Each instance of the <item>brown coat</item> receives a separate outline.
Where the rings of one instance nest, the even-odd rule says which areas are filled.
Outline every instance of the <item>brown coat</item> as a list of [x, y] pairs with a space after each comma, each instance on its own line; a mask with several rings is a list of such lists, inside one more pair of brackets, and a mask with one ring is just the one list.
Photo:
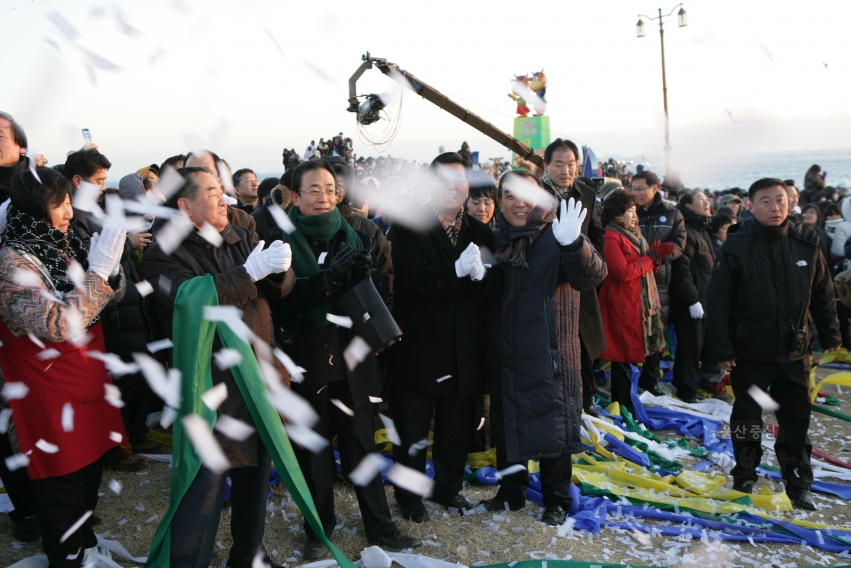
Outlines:
[[[172, 319], [177, 292], [182, 283], [195, 277], [210, 274], [214, 279], [220, 305], [233, 305], [242, 310], [245, 324], [266, 342], [271, 344], [273, 338], [271, 314], [268, 301], [288, 295], [293, 286], [294, 276], [292, 271], [268, 277], [257, 283], [253, 282], [243, 265], [257, 242], [247, 229], [229, 224], [221, 233], [223, 244], [216, 249], [196, 232], [191, 233], [171, 256], [164, 254], [157, 244], [152, 245], [145, 254], [141, 267], [144, 276], [155, 288], [154, 296], [159, 317], [167, 336], [172, 338]], [[230, 370], [222, 370], [213, 365], [213, 384], [226, 383], [229, 396], [218, 409], [218, 414], [226, 414], [249, 424], [254, 424]], [[242, 443], [214, 433], [233, 467], [257, 465], [257, 447], [256, 432]], [[214, 353], [222, 348], [217, 338], [214, 344]]]

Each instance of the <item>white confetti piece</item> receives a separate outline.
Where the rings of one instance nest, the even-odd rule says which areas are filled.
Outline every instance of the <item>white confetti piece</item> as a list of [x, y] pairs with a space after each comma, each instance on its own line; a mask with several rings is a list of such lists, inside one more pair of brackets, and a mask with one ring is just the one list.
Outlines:
[[119, 356], [111, 353], [103, 353], [92, 350], [87, 352], [89, 357], [102, 361], [111, 375], [115, 377], [120, 377], [124, 375], [135, 373], [139, 371], [138, 365], [124, 362]]
[[449, 379], [452, 378], [452, 375], [447, 375], [437, 379], [437, 380], [435, 381], [439, 383]]
[[382, 468], [387, 463], [385, 459], [376, 453], [370, 453], [365, 456], [349, 476], [351, 483], [358, 486], [365, 486], [369, 483], [378, 475]]
[[149, 524], [158, 519], [158, 515], [154, 515], [144, 521], [146, 522], [144, 523]]
[[214, 473], [221, 473], [230, 468], [230, 464], [218, 443], [212, 434], [209, 425], [201, 417], [195, 414], [191, 414], [182, 418], [181, 422], [194, 447], [201, 457], [203, 462], [204, 466]]
[[295, 362], [284, 352], [278, 348], [274, 348], [273, 352], [276, 358], [282, 363], [289, 374], [290, 374], [291, 382], [299, 383], [303, 382], [304, 378], [303, 373], [306, 372], [303, 368], [295, 364]]
[[221, 433], [231, 439], [238, 441], [243, 441], [253, 434], [255, 429], [244, 422], [223, 414], [218, 416], [217, 420], [214, 427], [216, 431]]
[[81, 264], [73, 260], [68, 263], [68, 269], [66, 273], [68, 277], [77, 289], [83, 289], [85, 285], [85, 280], [86, 276]]
[[43, 361], [56, 358], [60, 356], [61, 354], [57, 349], [53, 348], [49, 348], [42, 351], [36, 355], [36, 358]]
[[89, 510], [84, 513], [63, 535], [60, 539], [60, 544], [63, 543], [81, 527], [93, 514], [93, 510]]
[[147, 347], [150, 353], [155, 353], [159, 351], [173, 347], [173, 342], [168, 338], [156, 341], [147, 344]]
[[70, 402], [66, 402], [66, 403], [62, 405], [62, 429], [66, 432], [74, 432], [74, 408]]
[[160, 418], [160, 425], [164, 428], [168, 429], [177, 417], [177, 411], [171, 407], [165, 406], [162, 411]]
[[379, 403], [383, 402], [383, 399], [379, 397], [369, 396], [369, 401], [372, 403]]
[[104, 383], [105, 394], [104, 397], [107, 402], [111, 405], [116, 408], [122, 408], [125, 404], [122, 399], [121, 392], [119, 388], [113, 384], [109, 383]]
[[481, 417], [480, 422], [477, 428], [477, 431], [481, 430], [485, 424], [486, 420], [486, 418], [485, 417]]
[[148, 354], [138, 353], [133, 353], [133, 357], [136, 363], [141, 370], [153, 392], [159, 396], [169, 407], [176, 408], [180, 407], [180, 386], [181, 378], [180, 371], [173, 368], [166, 371], [161, 364]]
[[135, 284], [138, 292], [143, 298], [149, 295], [154, 291], [153, 287], [146, 279]]
[[[116, 494], [120, 494], [121, 491], [123, 486], [121, 482], [114, 479], [112, 479], [109, 483], [108, 485], [109, 489], [115, 493]], [[118, 524], [122, 524], [124, 523], [120, 523]], [[126, 523], [126, 518], [125, 521]]]
[[347, 316], [342, 316], [327, 313], [326, 318], [329, 322], [333, 323], [341, 327], [350, 328], [352, 327], [353, 323], [352, 319]]
[[21, 454], [16, 454], [5, 459], [6, 466], [10, 471], [14, 471], [28, 465], [30, 461], [27, 455]]
[[6, 382], [2, 390], [2, 395], [8, 400], [17, 400], [25, 398], [30, 389], [24, 382]]
[[51, 454], [57, 453], [59, 450], [58, 446], [57, 446], [42, 439], [40, 439], [35, 443], [35, 447], [46, 453]]
[[372, 350], [368, 343], [364, 339], [359, 336], [355, 336], [346, 348], [344, 352], [344, 358], [349, 371], [353, 370], [371, 354]]
[[234, 349], [228, 348], [223, 348], [214, 354], [214, 359], [218, 368], [224, 370], [238, 365], [242, 362], [243, 358], [240, 352]]
[[387, 475], [388, 479], [395, 485], [417, 495], [428, 496], [432, 490], [433, 481], [428, 477], [420, 472], [400, 464], [394, 464]]
[[225, 323], [231, 330], [235, 334], [246, 343], [250, 343], [254, 337], [254, 334], [243, 321], [243, 312], [235, 306], [228, 305], [226, 306], [205, 306], [203, 316], [205, 320]]
[[330, 399], [330, 402], [333, 404], [343, 412], [349, 416], [354, 416], [354, 411], [346, 405], [337, 399]]
[[196, 226], [184, 215], [179, 213], [172, 215], [169, 221], [161, 227], [157, 234], [157, 244], [165, 255], [170, 255], [181, 245], [183, 241], [193, 230]]
[[146, 510], [145, 506], [141, 503], [134, 509], [137, 511], [143, 512]]
[[225, 383], [221, 383], [216, 385], [201, 395], [201, 400], [209, 409], [215, 411], [227, 399], [228, 395], [227, 387]]
[[12, 280], [16, 285], [27, 288], [38, 287], [42, 284], [42, 280], [38, 273], [34, 271], [26, 269], [19, 269], [12, 273]]
[[414, 456], [420, 451], [428, 447], [429, 443], [428, 439], [424, 439], [411, 445], [408, 452], [410, 456]]
[[172, 165], [167, 165], [161, 172], [160, 178], [157, 185], [157, 189], [162, 193], [166, 200], [181, 188], [185, 182], [183, 178]]
[[507, 476], [512, 474], [521, 472], [526, 471], [526, 467], [520, 464], [514, 464], [502, 470], [496, 472], [496, 476], [498, 479], [502, 479]]
[[284, 211], [279, 207], [271, 206], [265, 209], [270, 213], [278, 227], [288, 234], [292, 233], [297, 229]]
[[210, 244], [217, 248], [221, 246], [223, 242], [223, 239], [221, 235], [213, 226], [206, 222], [205, 222], [199, 231], [200, 235]]
[[322, 252], [319, 256], [317, 260], [317, 262], [319, 265], [323, 265], [324, 262], [327, 257], [327, 252]]
[[286, 432], [291, 440], [295, 442], [299, 445], [312, 452], [317, 453], [323, 449], [328, 445], [328, 440], [318, 434], [309, 427], [303, 425], [293, 424], [285, 427]]
[[271, 383], [267, 382], [271, 399], [278, 412], [294, 425], [301, 425], [310, 428], [318, 421], [319, 417], [311, 404], [294, 392], [284, 387], [279, 383]]
[[769, 394], [766, 393], [756, 385], [752, 385], [748, 390], [748, 393], [761, 408], [765, 411], [775, 411], [780, 408], [778, 403], [771, 398]]
[[395, 445], [401, 445], [401, 440], [396, 430], [394, 421], [390, 418], [380, 413], [379, 412], [379, 416], [385, 428], [387, 438]]
[[0, 434], [4, 434], [8, 431], [9, 421], [11, 417], [13, 410], [10, 408], [5, 408], [0, 411]]
[[117, 525], [122, 526], [128, 523], [129, 522], [128, 519], [124, 518], [122, 520], [118, 521]]
[[112, 431], [114, 432], [110, 432], [109, 436], [110, 440], [114, 441], [114, 442], [119, 444], [121, 443], [123, 439], [123, 435], [117, 432]]

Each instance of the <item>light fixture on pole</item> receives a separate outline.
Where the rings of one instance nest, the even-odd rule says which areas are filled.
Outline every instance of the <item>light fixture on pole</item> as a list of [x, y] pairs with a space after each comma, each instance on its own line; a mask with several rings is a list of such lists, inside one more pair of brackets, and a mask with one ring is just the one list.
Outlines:
[[666, 19], [670, 17], [677, 8], [681, 8], [677, 15], [679, 27], [684, 27], [688, 25], [687, 14], [680, 3], [672, 9], [668, 14], [663, 15], [661, 9], [658, 9], [658, 16], [654, 17], [650, 17], [645, 15], [639, 15], [639, 19], [636, 27], [637, 38], [645, 37], [645, 24], [641, 18], [646, 18], [659, 26], [661, 47], [662, 78], [663, 84], [663, 101], [665, 116], [665, 172], [667, 177], [671, 174], [670, 157], [670, 151], [669, 116], [668, 112], [666, 75], [664, 41], [664, 23]]

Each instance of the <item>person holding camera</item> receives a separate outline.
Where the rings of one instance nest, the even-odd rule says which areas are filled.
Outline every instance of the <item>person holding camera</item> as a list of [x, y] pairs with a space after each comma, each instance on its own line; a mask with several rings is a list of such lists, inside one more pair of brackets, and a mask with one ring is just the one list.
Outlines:
[[[281, 347], [297, 364], [305, 369], [304, 382], [291, 384], [292, 390], [310, 403], [320, 418], [313, 430], [330, 441], [336, 433], [343, 475], [348, 476], [375, 447], [373, 404], [369, 397], [381, 397], [382, 383], [376, 357], [371, 354], [353, 368], [347, 367], [344, 352], [353, 338], [352, 330], [327, 320], [329, 315], [341, 315], [336, 305], [343, 293], [372, 276], [379, 252], [367, 235], [353, 229], [342, 217], [337, 206], [337, 189], [334, 169], [327, 160], [311, 160], [296, 167], [292, 177], [291, 194], [294, 207], [287, 213], [296, 230], [291, 233], [280, 231], [277, 236], [292, 248], [296, 281], [291, 294], [272, 306]], [[419, 539], [402, 534], [392, 520], [381, 476], [376, 475], [368, 484], [354, 486], [368, 539], [371, 543], [398, 550], [420, 545]], [[316, 453], [294, 445], [295, 453], [305, 477], [326, 535], [330, 538], [336, 524], [333, 487], [337, 472], [332, 446], [328, 445]], [[303, 554], [309, 560], [326, 554], [325, 545], [306, 522], [304, 528], [309, 540]], [[389, 270], [389, 263], [383, 263], [384, 270]]]
[[812, 314], [822, 347], [832, 353], [842, 344], [833, 285], [816, 233], [804, 226], [791, 224], [788, 219], [788, 196], [785, 184], [780, 179], [764, 178], [751, 185], [748, 192], [753, 215], [742, 223], [730, 227], [728, 239], [717, 258], [707, 293], [708, 347], [707, 362], [716, 362], [730, 373], [735, 399], [730, 423], [736, 464], [732, 471], [735, 490], [751, 494], [757, 479], [756, 469], [761, 459], [762, 407], [752, 395], [755, 387], [769, 393], [779, 407], [775, 412], [780, 428], [774, 445], [788, 497], [796, 507], [812, 510], [816, 508], [809, 490], [813, 479], [810, 457], [812, 448], [808, 433], [811, 408], [808, 371], [803, 359], [810, 343], [808, 317]]

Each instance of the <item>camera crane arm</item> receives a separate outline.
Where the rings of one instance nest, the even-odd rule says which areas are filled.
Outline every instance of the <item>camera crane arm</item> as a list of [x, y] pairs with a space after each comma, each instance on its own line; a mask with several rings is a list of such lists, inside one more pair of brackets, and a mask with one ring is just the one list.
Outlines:
[[368, 52], [362, 56], [363, 62], [349, 80], [349, 104], [348, 111], [358, 113], [359, 109], [356, 83], [366, 70], [376, 67], [383, 73], [442, 109], [463, 121], [505, 147], [540, 167], [544, 168], [544, 159], [531, 148], [453, 101], [432, 87], [418, 79], [410, 73], [399, 68], [385, 59], [372, 57]]

